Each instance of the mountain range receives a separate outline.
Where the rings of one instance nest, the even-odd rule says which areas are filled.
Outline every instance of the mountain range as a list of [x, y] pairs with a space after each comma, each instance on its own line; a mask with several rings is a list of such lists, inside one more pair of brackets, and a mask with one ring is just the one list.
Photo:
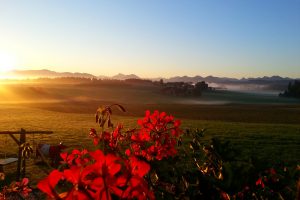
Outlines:
[[41, 69], [43, 70], [14, 70], [7, 73], [6, 75], [13, 77], [22, 78], [47, 78], [66, 77], [73, 77], [90, 78], [97, 78], [94, 75], [86, 73], [82, 73], [74, 72], [76, 73], [68, 72], [57, 72], [45, 69]]
[[224, 77], [206, 76], [208, 77], [196, 76], [192, 77], [186, 76], [175, 76], [177, 77], [172, 77], [167, 79], [163, 79], [167, 82], [179, 82], [177, 81], [186, 82], [191, 82], [196, 83], [194, 82], [204, 81], [210, 83], [238, 83], [265, 82], [270, 82], [287, 81], [291, 81], [295, 79], [293, 79], [288, 77], [274, 76], [268, 76], [252, 78], [240, 78], [242, 79]]
[[[274, 87], [281, 88], [285, 87], [291, 81], [296, 80], [288, 77], [274, 76], [267, 76], [252, 78], [240, 78], [242, 79], [224, 77], [206, 76], [207, 77], [197, 76], [192, 77], [188, 76], [176, 76], [169, 78], [155, 78], [149, 79], [153, 81], [158, 81], [162, 79], [165, 82], [190, 82], [195, 83], [200, 81], [204, 81], [210, 83], [216, 84], [221, 87], [226, 84], [235, 85], [268, 85], [268, 87]], [[96, 76], [92, 74], [86, 73], [59, 72], [43, 69], [41, 70], [15, 70], [8, 73], [8, 75], [12, 77], [25, 78], [46, 78], [69, 77], [87, 78], [110, 79], [122, 80], [131, 79], [142, 79], [142, 78], [134, 74], [125, 75], [120, 73], [116, 75], [112, 76]]]

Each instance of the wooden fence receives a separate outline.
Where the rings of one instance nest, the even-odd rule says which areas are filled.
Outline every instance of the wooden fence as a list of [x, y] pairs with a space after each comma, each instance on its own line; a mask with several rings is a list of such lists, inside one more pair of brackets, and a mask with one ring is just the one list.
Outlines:
[[[0, 135], [8, 135], [15, 141], [18, 146], [18, 159], [14, 161], [18, 161], [17, 162], [17, 171], [16, 180], [19, 181], [21, 177], [25, 177], [26, 171], [26, 160], [22, 155], [22, 149], [21, 145], [26, 143], [26, 135], [29, 134], [51, 134], [54, 132], [50, 131], [27, 131], [24, 129], [19, 130], [21, 131], [0, 131]], [[3, 162], [5, 166], [5, 164], [8, 164], [12, 162]], [[16, 135], [20, 135], [19, 138], [19, 140], [16, 136]], [[13, 162], [14, 162], [13, 160], [9, 159]]]

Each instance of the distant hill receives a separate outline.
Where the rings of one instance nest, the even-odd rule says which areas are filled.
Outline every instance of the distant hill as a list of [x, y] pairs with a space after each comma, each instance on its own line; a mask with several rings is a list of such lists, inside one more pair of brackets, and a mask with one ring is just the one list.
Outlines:
[[[242, 79], [224, 77], [206, 76], [207, 77], [197, 76], [192, 77], [188, 76], [176, 76], [170, 78], [153, 78], [147, 80], [158, 81], [161, 79], [165, 82], [186, 82], [195, 83], [199, 82], [204, 81], [208, 83], [213, 87], [226, 89], [247, 90], [269, 90], [284, 91], [289, 83], [289, 82], [300, 79], [293, 79], [288, 77], [274, 76], [268, 76], [249, 78], [240, 78]], [[143, 79], [133, 73], [128, 75], [120, 73], [111, 77], [102, 75], [96, 76], [92, 74], [86, 73], [57, 72], [45, 69], [42, 70], [15, 70], [9, 73], [12, 77], [25, 78], [48, 78], [67, 77], [86, 78], [109, 79], [121, 80], [132, 79], [130, 80], [139, 79]]]
[[175, 76], [177, 77], [172, 77], [167, 79], [163, 79], [164, 82], [189, 82], [196, 83], [202, 81], [209, 83], [209, 85], [217, 88], [233, 90], [244, 91], [284, 91], [289, 83], [295, 80], [300, 80], [300, 79], [293, 79], [288, 77], [272, 76], [266, 76], [254, 78], [243, 78], [239, 79], [235, 78], [221, 77], [208, 76], [206, 77], [196, 76], [192, 77], [184, 76]]
[[125, 74], [120, 73], [116, 75], [111, 77], [102, 75], [97, 76], [87, 73], [82, 73], [74, 72], [76, 73], [68, 72], [58, 72], [45, 69], [41, 69], [43, 70], [15, 70], [8, 72], [8, 75], [12, 76], [10, 77], [27, 78], [50, 78], [65, 77], [69, 77], [88, 78], [109, 79], [125, 80], [128, 79], [141, 79], [141, 78], [134, 74], [125, 75]]
[[47, 78], [66, 77], [70, 77], [89, 78], [97, 78], [94, 75], [86, 73], [81, 73], [61, 72], [57, 72], [45, 69], [41, 69], [43, 70], [16, 70], [9, 72], [9, 75], [12, 75], [13, 77], [28, 78], [43, 78], [47, 77]]
[[[198, 82], [203, 81], [211, 83], [244, 83], [248, 82], [255, 83], [253, 82], [261, 83], [259, 82], [286, 81], [291, 81], [297, 79], [287, 78], [289, 77], [271, 76], [272, 77], [267, 76], [254, 78], [240, 78], [242, 79], [224, 77], [206, 76], [208, 77], [196, 76], [191, 77], [189, 76], [177, 76], [169, 78], [151, 78], [150, 80], [158, 81], [158, 80], [162, 79], [166, 82], [191, 82], [195, 83]], [[130, 79], [143, 79], [135, 74], [130, 74], [128, 75], [120, 73], [111, 77], [102, 75], [96, 76], [92, 74], [75, 72], [76, 73], [68, 72], [58, 72], [45, 69], [40, 70], [14, 70], [8, 73], [11, 75], [22, 77], [77, 77], [88, 78], [111, 79], [123, 80]]]
[[177, 77], [173, 77], [166, 79], [163, 80], [166, 82], [192, 82], [194, 83], [202, 81], [209, 82], [219, 83], [230, 82], [234, 82], [239, 81], [239, 79], [231, 78], [222, 77], [206, 76], [208, 77], [196, 76], [192, 77], [186, 76], [175, 76]]
[[134, 74], [125, 75], [121, 73], [120, 73], [116, 75], [111, 77], [113, 79], [121, 80], [132, 79], [141, 79], [141, 78]]
[[249, 83], [259, 82], [282, 81], [288, 81], [295, 80], [287, 77], [284, 78], [279, 76], [273, 76], [269, 77], [267, 76], [255, 78], [245, 78], [239, 79], [235, 78], [221, 77], [208, 76], [206, 77], [196, 76], [192, 77], [186, 76], [178, 76], [169, 78], [162, 79], [166, 82], [194, 82], [194, 83], [198, 82], [203, 81], [211, 83], [244, 83], [249, 82]]

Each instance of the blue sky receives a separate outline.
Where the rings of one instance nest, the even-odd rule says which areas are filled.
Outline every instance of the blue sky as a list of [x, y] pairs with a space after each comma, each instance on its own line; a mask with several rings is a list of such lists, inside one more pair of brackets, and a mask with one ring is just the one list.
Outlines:
[[0, 1], [0, 54], [12, 56], [13, 64], [9, 69], [48, 69], [57, 71], [86, 72], [98, 75], [113, 75], [120, 72], [125, 74], [134, 73], [142, 77], [167, 77], [179, 75], [189, 75], [241, 77], [248, 77], [270, 75], [277, 75], [295, 77], [300, 77], [300, 0], [204, 0], [190, 1], [162, 0], [140, 1], [135, 0], [113, 1], [54, 0], [42, 1], [35, 0], [21, 1]]

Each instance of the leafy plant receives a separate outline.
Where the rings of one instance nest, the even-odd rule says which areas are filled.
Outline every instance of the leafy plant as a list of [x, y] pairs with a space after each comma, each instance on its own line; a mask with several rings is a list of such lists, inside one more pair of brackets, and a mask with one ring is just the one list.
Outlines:
[[[296, 190], [295, 184], [299, 178], [299, 167], [294, 170], [290, 170], [283, 165], [277, 166], [261, 171], [252, 160], [239, 160], [239, 153], [230, 142], [212, 138], [209, 143], [204, 143], [203, 139], [206, 129], [187, 130], [184, 132], [181, 128], [181, 121], [164, 112], [154, 111], [153, 113], [146, 111], [145, 116], [137, 121], [137, 128], [124, 131], [123, 124], [113, 125], [111, 116], [113, 106], [125, 112], [125, 108], [118, 104], [108, 106], [101, 106], [96, 113], [96, 122], [101, 130], [91, 129], [89, 135], [92, 140], [96, 150], [92, 151], [85, 149], [74, 149], [71, 153], [64, 152], [60, 154], [62, 161], [58, 169], [53, 170], [47, 177], [38, 183], [38, 188], [47, 195], [48, 199], [76, 199], [80, 200], [95, 199], [219, 199], [227, 200], [232, 199], [291, 199], [296, 198]], [[16, 183], [9, 187], [4, 188], [0, 195], [14, 194], [22, 197], [29, 194], [28, 179], [24, 179], [22, 183]]]

